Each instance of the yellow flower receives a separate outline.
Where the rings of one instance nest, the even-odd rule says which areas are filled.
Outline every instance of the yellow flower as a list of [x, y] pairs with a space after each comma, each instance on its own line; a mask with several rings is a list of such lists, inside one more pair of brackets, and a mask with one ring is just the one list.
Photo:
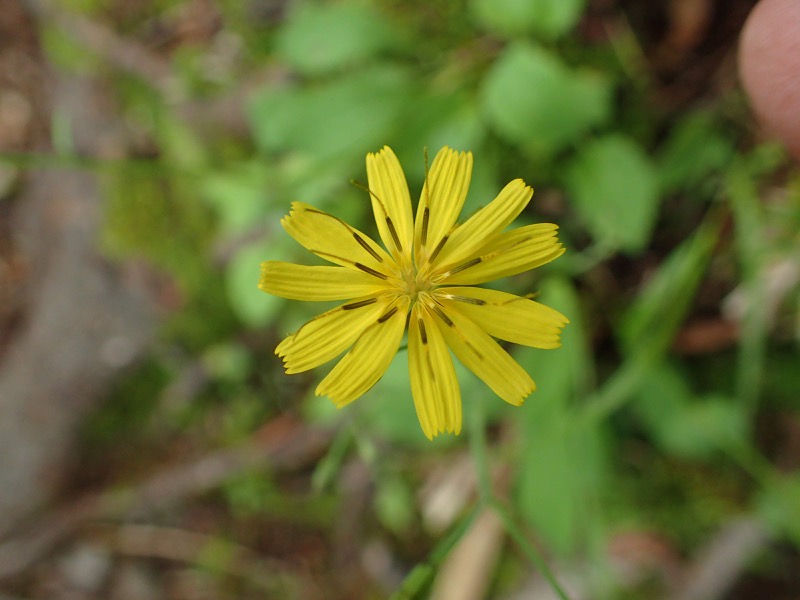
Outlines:
[[400, 164], [391, 148], [366, 156], [368, 188], [382, 246], [338, 218], [300, 202], [293, 202], [290, 214], [281, 221], [287, 232], [306, 249], [338, 266], [307, 266], [275, 261], [263, 262], [259, 289], [281, 297], [307, 301], [348, 300], [344, 304], [315, 317], [276, 347], [288, 374], [309, 370], [329, 361], [351, 348], [316, 388], [316, 395], [326, 395], [340, 408], [367, 392], [382, 376], [400, 347], [408, 321], [408, 360], [412, 393], [420, 425], [429, 439], [443, 431], [460, 433], [462, 422], [460, 390], [449, 350], [503, 400], [517, 406], [536, 388], [533, 379], [493, 338], [545, 349], [560, 347], [560, 330], [569, 321], [558, 312], [530, 299], [499, 291], [471, 286], [530, 270], [551, 261], [563, 253], [555, 224], [536, 224], [503, 231], [527, 205], [534, 191], [518, 178], [507, 185], [494, 200], [462, 224], [455, 224], [468, 191], [472, 169], [472, 154], [442, 148], [433, 160], [413, 219], [409, 190]]

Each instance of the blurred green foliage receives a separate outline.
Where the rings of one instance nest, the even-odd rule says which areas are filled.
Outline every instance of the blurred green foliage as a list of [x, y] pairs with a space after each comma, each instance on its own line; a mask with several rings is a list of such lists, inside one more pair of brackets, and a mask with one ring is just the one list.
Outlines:
[[[474, 376], [459, 367], [466, 424], [478, 409], [491, 427], [513, 432], [489, 446], [489, 463], [510, 465], [513, 510], [555, 556], [599, 558], [608, 535], [633, 525], [690, 545], [736, 514], [757, 514], [773, 527], [774, 534], [800, 547], [797, 473], [782, 473], [762, 456], [755, 425], [760, 415], [786, 414], [797, 422], [798, 284], [770, 305], [766, 267], [781, 260], [799, 260], [800, 180], [775, 148], [744, 149], [748, 117], [735, 90], [668, 113], [650, 99], [653, 83], [634, 62], [635, 38], [628, 30], [601, 42], [590, 42], [573, 33], [585, 10], [582, 0], [291, 2], [268, 22], [250, 22], [239, 2], [221, 2], [221, 19], [242, 42], [240, 69], [227, 85], [241, 85], [256, 71], [264, 82], [246, 104], [249, 139], [205, 139], [184, 122], [167, 97], [146, 83], [116, 74], [119, 105], [157, 150], [151, 174], [123, 167], [106, 171], [108, 202], [102, 242], [112, 258], [144, 258], [179, 282], [182, 304], [165, 330], [164, 349], [115, 391], [115, 400], [95, 419], [94, 426], [112, 436], [132, 424], [122, 414], [146, 395], [138, 410], [163, 415], [155, 399], [182, 365], [200, 362], [207, 378], [186, 426], [220, 441], [240, 439], [280, 412], [297, 412], [313, 423], [344, 423], [341, 436], [318, 466], [313, 481], [325, 516], [343, 466], [354, 452], [376, 472], [375, 512], [378, 522], [395, 537], [416, 531], [415, 488], [421, 463], [460, 449], [465, 439], [444, 437], [431, 444], [421, 435], [410, 397], [405, 355], [401, 352], [379, 384], [354, 405], [339, 413], [312, 392], [320, 373], [286, 378], [271, 351], [275, 342], [321, 309], [268, 296], [257, 291], [258, 263], [264, 259], [314, 262], [278, 226], [293, 199], [316, 204], [373, 234], [368, 198], [348, 180], [365, 181], [364, 155], [388, 143], [405, 166], [411, 190], [421, 190], [425, 171], [423, 148], [433, 155], [443, 143], [475, 153], [475, 172], [465, 212], [481, 207], [511, 178], [522, 177], [538, 190], [522, 220], [558, 222], [569, 254], [545, 268], [499, 284], [520, 293], [533, 292], [571, 318], [559, 351], [512, 348], [513, 354], [537, 381], [538, 390], [522, 409], [504, 406]], [[676, 334], [693, 319], [724, 318], [723, 300], [733, 291], [744, 294], [746, 305], [736, 349], [698, 357], [675, 351]], [[268, 510], [292, 517], [291, 503], [268, 474], [252, 473], [225, 486], [224, 498], [238, 515]], [[102, 61], [53, 28], [46, 39], [61, 68], [87, 72]], [[216, 86], [192, 60], [175, 60], [177, 85], [190, 94], [208, 94]], [[790, 179], [780, 199], [766, 202], [763, 187]], [[70, 5], [76, 11], [94, 11], [92, 1]]]
[[469, 4], [476, 21], [489, 30], [505, 37], [513, 37], [528, 34], [533, 34], [548, 40], [556, 38], [564, 34], [575, 25], [585, 5], [583, 0], [474, 0]]
[[641, 252], [647, 245], [657, 215], [659, 196], [656, 172], [649, 159], [635, 143], [618, 135], [614, 135], [591, 140], [580, 149], [574, 161], [566, 170], [566, 186], [574, 202], [575, 209], [582, 218], [587, 228], [598, 242], [609, 248], [622, 250], [631, 253]]
[[593, 128], [608, 120], [611, 110], [610, 82], [599, 73], [586, 73], [563, 64], [556, 54], [543, 47], [517, 41], [507, 46], [492, 66], [485, 79], [482, 101], [488, 123], [495, 132], [536, 159], [545, 159], [577, 142]]
[[285, 22], [276, 37], [276, 54], [299, 73], [308, 76], [322, 75], [339, 72], [365, 62], [377, 54], [393, 46], [394, 31], [390, 22], [373, 7], [367, 4], [345, 3], [316, 5], [312, 4], [298, 3], [291, 6]]
[[519, 468], [516, 499], [521, 513], [559, 554], [567, 556], [586, 552], [601, 532], [602, 521], [598, 516], [602, 491], [610, 482], [610, 451], [605, 428], [595, 422], [575, 423], [575, 407], [579, 405], [594, 382], [593, 363], [586, 339], [587, 331], [581, 315], [581, 301], [571, 282], [565, 278], [555, 277], [544, 281], [541, 286], [543, 302], [570, 316], [570, 324], [564, 333], [562, 350], [564, 354], [528, 348], [514, 354], [537, 381], [537, 391], [528, 403], [522, 421], [521, 442], [518, 459]]

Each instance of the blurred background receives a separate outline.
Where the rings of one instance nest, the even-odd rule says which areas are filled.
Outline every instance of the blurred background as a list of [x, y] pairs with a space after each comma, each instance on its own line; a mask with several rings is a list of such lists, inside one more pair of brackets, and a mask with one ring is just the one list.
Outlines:
[[[210, 598], [515, 600], [548, 598], [701, 599], [800, 598], [800, 352], [800, 176], [784, 150], [763, 140], [738, 83], [735, 52], [752, 0], [296, 0], [1, 0], [0, 40], [0, 599], [190, 600]], [[415, 201], [430, 157], [444, 144], [475, 153], [475, 169], [465, 215], [490, 201], [507, 181], [521, 176], [537, 191], [519, 223], [556, 222], [568, 253], [544, 268], [498, 282], [494, 287], [533, 294], [571, 318], [559, 351], [509, 347], [539, 386], [521, 409], [508, 406], [461, 368], [466, 431], [427, 442], [414, 415], [404, 351], [371, 392], [341, 412], [312, 391], [327, 368], [287, 377], [272, 352], [277, 342], [325, 306], [272, 298], [257, 289], [260, 261], [311, 259], [279, 226], [292, 201], [306, 201], [374, 234], [368, 197], [349, 180], [366, 181], [364, 155], [386, 144], [401, 157]]]

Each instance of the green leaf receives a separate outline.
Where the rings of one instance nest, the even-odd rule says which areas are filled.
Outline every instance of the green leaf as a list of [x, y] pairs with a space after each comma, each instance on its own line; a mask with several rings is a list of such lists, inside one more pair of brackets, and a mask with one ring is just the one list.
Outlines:
[[607, 453], [600, 424], [584, 423], [576, 424], [571, 407], [585, 392], [591, 372], [590, 356], [581, 317], [579, 299], [568, 279], [552, 278], [542, 284], [542, 302], [559, 310], [569, 317], [571, 322], [566, 326], [562, 348], [548, 351], [525, 348], [514, 355], [537, 382], [537, 390], [521, 409], [522, 438], [524, 443], [515, 490], [515, 499], [522, 516], [548, 541], [548, 545], [561, 555], [568, 555], [578, 550], [593, 533], [591, 511], [592, 502], [608, 474]]
[[591, 128], [606, 121], [611, 111], [611, 88], [607, 80], [596, 74], [578, 72], [567, 67], [553, 54], [542, 48], [519, 42], [509, 46], [487, 74], [482, 94], [483, 106], [489, 123], [498, 133], [509, 141], [518, 144], [535, 157], [549, 156], [576, 141]]
[[391, 133], [403, 125], [398, 117], [408, 100], [413, 94], [414, 86], [409, 74], [404, 70], [385, 67], [359, 72], [322, 85], [305, 87], [267, 88], [257, 96], [251, 106], [250, 116], [256, 140], [261, 149], [267, 152], [282, 152], [293, 151], [308, 155], [321, 162], [362, 160], [366, 152], [380, 149]]
[[213, 206], [220, 220], [220, 226], [223, 234], [236, 234], [251, 228], [267, 212], [268, 206], [266, 195], [268, 173], [260, 161], [256, 163], [243, 163], [237, 164], [227, 171], [210, 173], [201, 178], [199, 185], [200, 191], [209, 204]]
[[657, 213], [659, 197], [658, 183], [656, 172], [649, 159], [638, 146], [628, 139], [618, 135], [612, 135], [591, 141], [580, 148], [578, 154], [568, 168], [566, 174], [566, 186], [571, 196], [576, 210], [594, 237], [605, 245], [632, 253], [640, 252], [648, 243]]
[[691, 458], [705, 458], [730, 448], [738, 447], [747, 440], [748, 426], [748, 418], [740, 403], [724, 396], [711, 396], [691, 404], [680, 414], [673, 427], [664, 438], [667, 448], [675, 454]]
[[741, 406], [729, 398], [715, 396], [698, 399], [679, 372], [663, 363], [652, 370], [643, 384], [633, 407], [657, 445], [667, 453], [684, 458], [705, 459], [716, 455], [725, 450], [745, 443], [748, 429], [747, 417]]
[[708, 220], [699, 227], [691, 238], [685, 241], [669, 255], [626, 312], [618, 328], [622, 344], [629, 355], [636, 354], [645, 349], [658, 348], [665, 351], [684, 317], [709, 262], [714, 245], [718, 240], [719, 223], [715, 220]]
[[424, 178], [425, 168], [422, 151], [424, 147], [428, 148], [430, 161], [444, 144], [458, 150], [476, 150], [485, 136], [485, 127], [473, 96], [469, 94], [459, 93], [421, 93], [410, 99], [401, 117], [403, 126], [389, 142], [400, 158], [409, 180], [416, 179], [421, 182]]
[[732, 141], [722, 131], [714, 116], [704, 112], [691, 114], [680, 121], [671, 133], [659, 155], [659, 174], [661, 186], [665, 192], [684, 191], [690, 192], [699, 189], [708, 188], [707, 184], [709, 175], [722, 170], [730, 161], [734, 151]]
[[758, 511], [763, 519], [777, 535], [785, 536], [794, 544], [796, 548], [800, 548], [800, 473], [794, 472], [775, 479], [763, 490], [758, 499], [757, 504]]
[[260, 273], [260, 263], [268, 258], [272, 260], [279, 259], [275, 246], [261, 242], [247, 246], [239, 251], [227, 265], [225, 275], [226, 290], [230, 304], [237, 317], [250, 327], [259, 327], [268, 324], [276, 315], [285, 302], [283, 298], [267, 294], [258, 289], [258, 284]]
[[393, 473], [385, 475], [379, 478], [374, 503], [376, 513], [381, 522], [391, 531], [400, 534], [409, 530], [414, 524], [414, 512], [415, 500], [408, 483], [398, 475]]
[[309, 75], [321, 74], [349, 67], [374, 55], [391, 44], [394, 33], [389, 23], [369, 5], [350, 3], [326, 4], [304, 3], [291, 13], [280, 32], [277, 42], [277, 53], [300, 72]]
[[403, 128], [389, 142], [399, 157], [411, 189], [412, 202], [416, 202], [424, 181], [426, 164], [423, 159], [423, 149], [427, 147], [430, 163], [441, 147], [446, 145], [460, 151], [472, 151], [475, 159], [468, 195], [460, 217], [465, 219], [494, 198], [506, 182], [498, 183], [498, 159], [496, 149], [485, 144], [486, 128], [473, 96], [465, 94], [424, 94], [411, 101], [402, 115]]
[[637, 398], [633, 405], [633, 409], [647, 430], [657, 443], [665, 446], [669, 444], [665, 440], [670, 434], [669, 430], [673, 428], [680, 418], [680, 414], [693, 399], [693, 394], [681, 375], [676, 369], [665, 363], [661, 363], [652, 369], [641, 388]]
[[567, 279], [559, 276], [550, 276], [541, 282], [536, 300], [561, 312], [570, 320], [562, 332], [562, 347], [552, 350], [544, 350], [526, 347], [515, 348], [514, 356], [531, 375], [537, 384], [537, 390], [530, 400], [537, 404], [555, 403], [566, 408], [569, 402], [586, 392], [591, 384], [593, 368], [586, 330], [581, 314], [582, 310], [579, 297], [571, 282]]
[[481, 25], [502, 35], [511, 36], [533, 33], [548, 39], [557, 38], [571, 29], [580, 17], [584, 7], [584, 0], [472, 0], [471, 5], [472, 13]]

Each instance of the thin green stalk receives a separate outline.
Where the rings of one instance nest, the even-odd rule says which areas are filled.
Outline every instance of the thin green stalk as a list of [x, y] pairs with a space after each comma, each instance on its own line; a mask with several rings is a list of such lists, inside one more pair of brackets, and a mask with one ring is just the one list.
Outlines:
[[425, 562], [419, 564], [408, 574], [400, 588], [391, 598], [391, 600], [410, 600], [421, 597], [427, 591], [435, 576], [438, 569], [451, 551], [473, 524], [477, 516], [485, 507], [492, 494], [491, 481], [489, 475], [488, 458], [485, 435], [485, 416], [482, 403], [477, 401], [468, 417], [468, 423], [470, 446], [477, 472], [478, 484], [481, 497], [467, 517], [462, 520], [451, 532], [448, 536], [442, 539], [431, 552]]
[[762, 389], [763, 378], [765, 373], [769, 324], [765, 303], [767, 294], [764, 278], [768, 246], [764, 231], [765, 223], [763, 207], [759, 197], [758, 184], [761, 179], [775, 170], [785, 161], [784, 151], [776, 146], [760, 146], [746, 156], [738, 156], [729, 169], [725, 182], [728, 201], [733, 213], [736, 229], [735, 240], [742, 272], [742, 284], [747, 297], [747, 308], [743, 317], [737, 373], [737, 391], [743, 406], [752, 415], [756, 408]]
[[742, 287], [746, 294], [747, 307], [743, 319], [737, 371], [737, 389], [741, 400], [748, 413], [753, 414], [758, 401], [764, 370], [768, 329], [768, 315], [764, 307], [766, 298], [764, 275], [764, 262], [763, 217], [752, 166], [745, 162], [730, 170], [727, 182], [729, 197], [736, 225], [736, 241], [742, 272]]
[[526, 540], [519, 527], [506, 509], [494, 495], [491, 480], [485, 431], [485, 412], [482, 397], [475, 403], [469, 418], [470, 448], [475, 464], [478, 486], [481, 498], [476, 506], [476, 510], [481, 510], [485, 505], [495, 511], [501, 520], [506, 531], [525, 553], [527, 557], [544, 576], [552, 587], [562, 600], [569, 600], [550, 569], [536, 549]]
[[584, 274], [594, 268], [614, 255], [614, 248], [602, 241], [598, 241], [583, 251], [566, 255], [567, 260], [560, 267], [571, 276], [576, 277]]
[[492, 486], [489, 465], [486, 439], [485, 434], [485, 413], [484, 409], [483, 398], [480, 396], [474, 404], [469, 419], [469, 441], [470, 449], [474, 462], [476, 471], [478, 487], [482, 502], [488, 502], [493, 496]]
[[491, 500], [490, 506], [499, 517], [506, 531], [523, 552], [528, 560], [538, 569], [561, 600], [571, 600], [559, 583], [555, 575], [534, 545], [527, 540], [520, 528], [507, 509], [502, 504], [495, 500]]
[[157, 160], [128, 158], [122, 159], [100, 159], [72, 154], [18, 153], [0, 153], [0, 163], [18, 168], [43, 170], [48, 169], [64, 169], [100, 172], [121, 171], [139, 172], [145, 174], [174, 175], [187, 172], [177, 165], [169, 165]]
[[352, 427], [348, 424], [343, 424], [338, 430], [333, 440], [330, 445], [327, 453], [319, 462], [312, 475], [312, 486], [315, 492], [319, 493], [328, 488], [331, 483], [338, 475], [351, 444], [354, 439]]
[[685, 242], [672, 253], [632, 308], [636, 317], [633, 323], [629, 317], [625, 335], [626, 360], [604, 385], [585, 402], [579, 416], [582, 422], [603, 420], [633, 397], [653, 368], [668, 352], [673, 339], [683, 320], [705, 272], [723, 222], [722, 215], [719, 210], [712, 210], [690, 239]]
[[777, 472], [773, 465], [755, 448], [751, 444], [742, 443], [727, 446], [721, 449], [725, 452], [744, 470], [756, 481], [763, 487], [766, 488], [776, 479]]
[[641, 353], [630, 357], [623, 364], [605, 383], [602, 388], [589, 396], [578, 414], [578, 419], [576, 423], [581, 425], [604, 420], [623, 406], [638, 390], [653, 366], [657, 363], [662, 354], [661, 349], [655, 346], [644, 348]]
[[417, 565], [405, 578], [400, 588], [391, 596], [390, 600], [413, 600], [417, 598], [422, 598], [427, 591], [438, 569], [455, 546], [472, 526], [478, 515], [485, 506], [481, 503], [477, 503], [468, 515], [459, 522], [447, 536], [440, 540], [430, 553], [426, 561]]

